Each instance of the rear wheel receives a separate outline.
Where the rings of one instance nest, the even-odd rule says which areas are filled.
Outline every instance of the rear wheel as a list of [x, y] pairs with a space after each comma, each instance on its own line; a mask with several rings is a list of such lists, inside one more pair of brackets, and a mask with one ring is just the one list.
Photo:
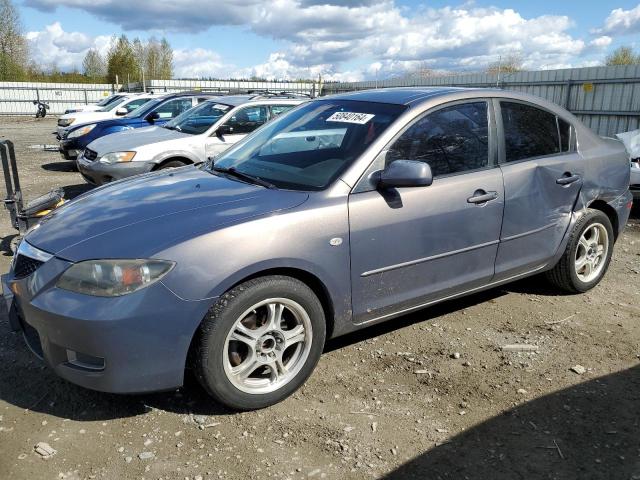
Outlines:
[[588, 291], [600, 282], [607, 270], [611, 259], [614, 235], [610, 220], [603, 212], [588, 208], [586, 213], [578, 221], [571, 233], [565, 252], [556, 266], [546, 274], [548, 279], [558, 287], [572, 293], [580, 293]]
[[202, 323], [195, 340], [194, 363], [196, 376], [205, 389], [216, 399], [226, 405], [239, 410], [257, 409], [275, 404], [290, 395], [303, 384], [313, 370], [319, 359], [324, 345], [326, 325], [322, 305], [311, 289], [303, 283], [293, 278], [282, 276], [270, 276], [251, 280], [236, 287], [222, 296], [210, 310]]

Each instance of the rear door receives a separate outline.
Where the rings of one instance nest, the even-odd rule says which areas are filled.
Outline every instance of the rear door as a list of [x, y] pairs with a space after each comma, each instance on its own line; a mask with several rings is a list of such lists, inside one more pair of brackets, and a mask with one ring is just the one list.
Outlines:
[[573, 209], [581, 188], [584, 168], [581, 157], [576, 150], [575, 133], [570, 124], [553, 113], [531, 104], [514, 100], [495, 100], [500, 142], [500, 167], [503, 173], [505, 189], [505, 210], [499, 249], [496, 261], [496, 280], [513, 276], [542, 267], [554, 256], [568, 227]]
[[503, 211], [503, 186], [502, 175], [495, 158], [494, 124], [488, 102], [482, 99], [452, 104], [426, 113], [401, 133], [379, 157], [373, 167], [376, 171], [398, 159], [423, 161], [430, 165], [435, 180], [431, 186], [380, 190], [370, 188], [350, 195], [349, 204], [353, 310], [356, 323], [372, 321], [426, 304], [437, 299], [490, 282], [493, 276]]

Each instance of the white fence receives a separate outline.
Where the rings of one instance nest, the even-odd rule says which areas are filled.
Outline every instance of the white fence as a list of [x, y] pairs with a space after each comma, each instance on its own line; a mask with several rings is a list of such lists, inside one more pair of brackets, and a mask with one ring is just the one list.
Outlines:
[[114, 87], [109, 84], [82, 84], [27, 82], [0, 82], [0, 115], [35, 115], [36, 107], [33, 102], [39, 100], [49, 105], [48, 113], [57, 115], [63, 113], [67, 109], [75, 105], [93, 103], [97, 102], [114, 91]]
[[176, 80], [163, 81], [159, 80], [146, 81], [144, 85], [140, 82], [126, 84], [117, 86], [109, 84], [77, 84], [55, 83], [19, 82], [0, 82], [0, 115], [35, 115], [36, 107], [32, 102], [39, 100], [49, 105], [49, 114], [58, 115], [63, 114], [65, 110], [75, 105], [93, 103], [118, 90], [137, 92], [148, 91], [172, 93], [192, 90], [197, 91], [217, 92], [230, 94], [265, 91], [274, 92], [290, 92], [313, 96], [317, 96], [321, 86], [316, 82], [283, 82], [237, 81], [230, 80], [218, 81]]

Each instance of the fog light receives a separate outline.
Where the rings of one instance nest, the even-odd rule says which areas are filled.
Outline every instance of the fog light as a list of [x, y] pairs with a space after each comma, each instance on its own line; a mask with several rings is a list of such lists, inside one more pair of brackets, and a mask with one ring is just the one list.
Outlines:
[[104, 358], [97, 357], [67, 349], [67, 357], [68, 363], [76, 367], [88, 370], [97, 371], [104, 370], [105, 366], [105, 362]]

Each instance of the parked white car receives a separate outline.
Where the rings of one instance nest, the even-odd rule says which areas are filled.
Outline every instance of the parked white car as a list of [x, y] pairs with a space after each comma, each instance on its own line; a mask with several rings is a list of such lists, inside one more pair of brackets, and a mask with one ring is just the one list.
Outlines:
[[116, 93], [108, 96], [102, 99], [98, 103], [84, 104], [79, 104], [65, 110], [64, 114], [74, 113], [79, 112], [89, 112], [96, 111], [100, 110], [114, 102], [134, 95], [135, 94], [128, 93]]
[[[98, 138], [89, 144], [76, 161], [80, 172], [89, 183], [100, 185], [118, 179], [159, 169], [176, 167], [205, 161], [219, 154], [271, 119], [310, 98], [287, 95], [239, 95], [218, 97], [206, 101], [178, 116], [162, 126], [152, 126], [118, 132]], [[307, 138], [307, 142], [313, 143], [312, 139]]]
[[94, 111], [90, 111], [76, 112], [63, 115], [58, 119], [57, 126], [57, 134], [58, 138], [62, 138], [64, 130], [75, 125], [99, 121], [126, 115], [143, 105], [153, 98], [156, 98], [160, 95], [148, 94], [136, 94], [126, 96], [112, 102], [98, 110]]

